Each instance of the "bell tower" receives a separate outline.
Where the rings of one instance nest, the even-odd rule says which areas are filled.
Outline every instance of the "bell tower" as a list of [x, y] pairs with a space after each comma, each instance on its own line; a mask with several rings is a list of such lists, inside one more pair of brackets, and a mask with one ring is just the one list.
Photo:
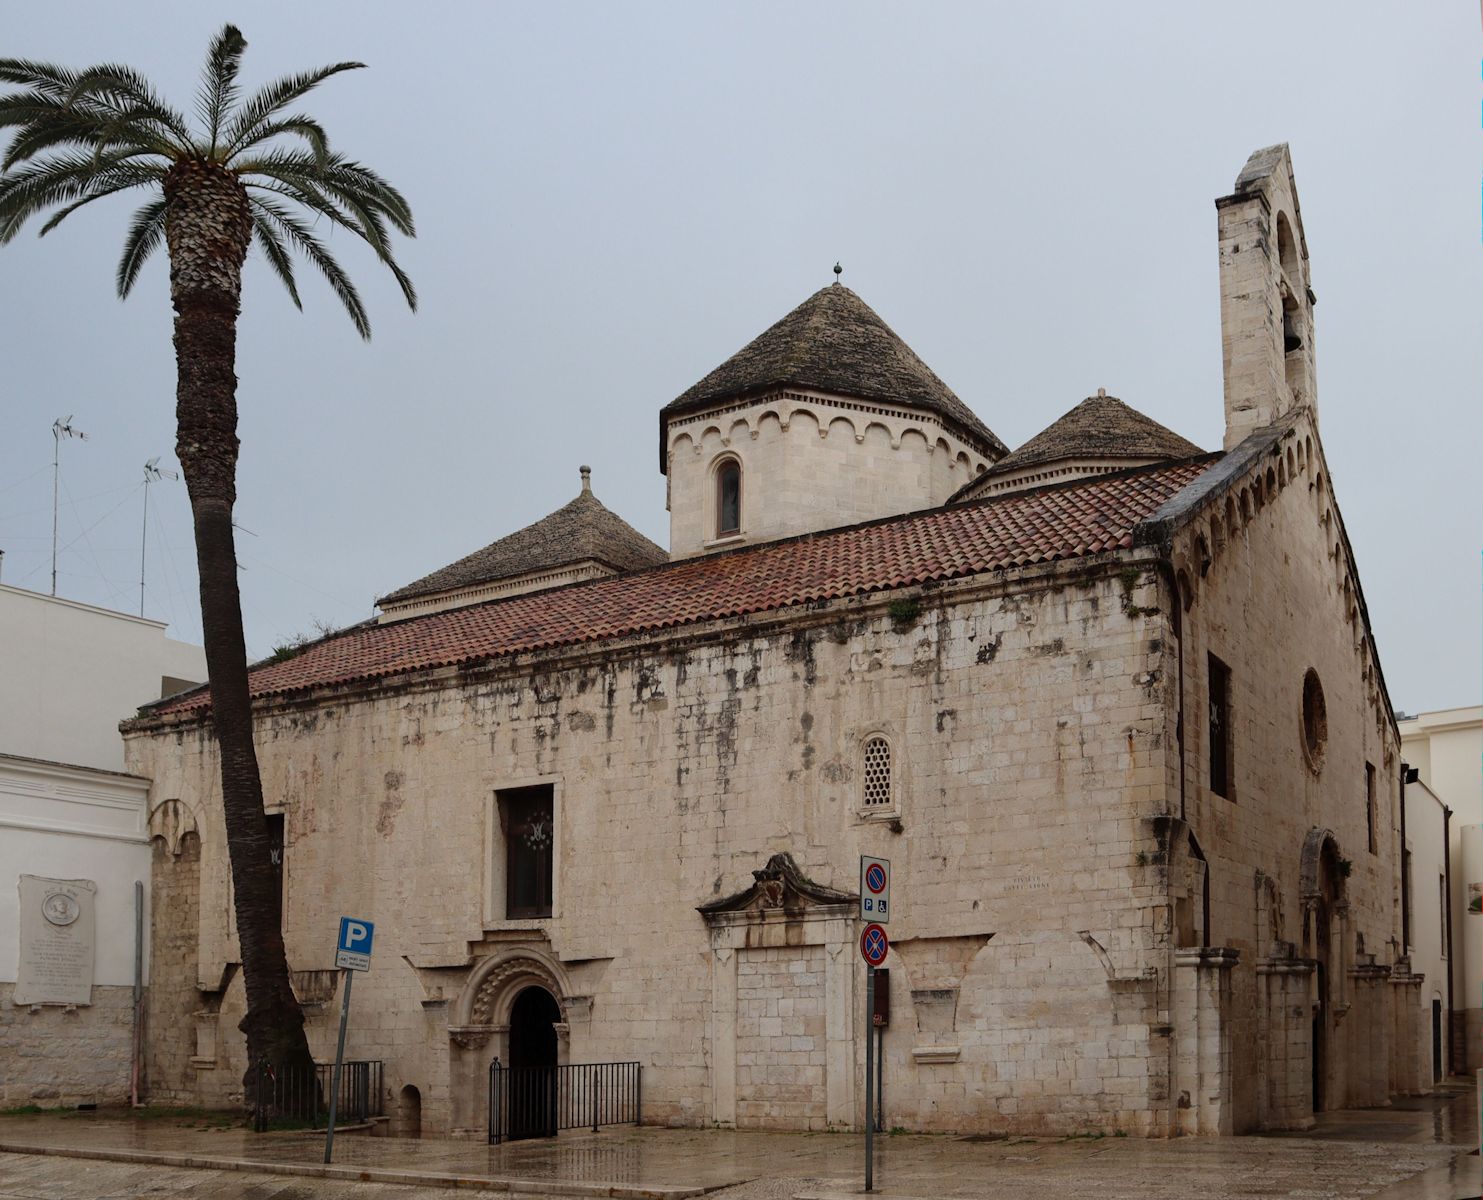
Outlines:
[[1316, 385], [1313, 308], [1317, 301], [1310, 281], [1308, 255], [1288, 146], [1281, 144], [1252, 153], [1237, 179], [1233, 193], [1216, 201], [1218, 216], [1225, 417], [1225, 449], [1231, 449], [1253, 430], [1270, 425], [1296, 409], [1307, 407], [1316, 421]]

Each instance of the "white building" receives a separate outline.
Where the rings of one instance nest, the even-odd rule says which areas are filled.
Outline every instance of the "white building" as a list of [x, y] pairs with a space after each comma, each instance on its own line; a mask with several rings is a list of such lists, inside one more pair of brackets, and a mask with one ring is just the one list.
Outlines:
[[[146, 779], [123, 773], [123, 749], [117, 725], [143, 705], [206, 678], [203, 649], [169, 639], [161, 622], [0, 585], [0, 909], [0, 1104], [120, 1102], [130, 1093], [136, 957], [136, 881], [141, 882], [146, 917], [151, 867]], [[16, 1001], [22, 953], [21, 877], [88, 881], [93, 913], [90, 983], [86, 1002]], [[147, 971], [147, 942], [140, 951], [140, 971]]]
[[1454, 956], [1452, 962], [1452, 1069], [1473, 1071], [1483, 1067], [1483, 937], [1483, 913], [1473, 906], [1472, 886], [1478, 885], [1483, 896], [1483, 705], [1398, 716], [1403, 761], [1418, 772], [1419, 779], [1452, 811], [1448, 844], [1451, 867], [1450, 907], [1453, 921]]
[[1412, 971], [1424, 978], [1419, 997], [1426, 1033], [1419, 1044], [1421, 1081], [1441, 1082], [1451, 1073], [1452, 1056], [1449, 1052], [1447, 1025], [1454, 998], [1450, 993], [1448, 975], [1453, 954], [1451, 916], [1447, 902], [1450, 858], [1447, 852], [1450, 811], [1437, 794], [1419, 780], [1404, 785], [1405, 853], [1403, 869], [1407, 895], [1405, 938]]

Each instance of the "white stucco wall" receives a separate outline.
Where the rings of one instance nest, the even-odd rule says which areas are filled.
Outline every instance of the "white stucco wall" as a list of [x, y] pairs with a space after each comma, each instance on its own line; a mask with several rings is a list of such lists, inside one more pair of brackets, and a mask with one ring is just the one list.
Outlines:
[[1474, 926], [1483, 926], [1483, 917], [1467, 917], [1468, 882], [1483, 882], [1483, 833], [1477, 832], [1471, 862], [1468, 858], [1463, 829], [1483, 825], [1483, 705], [1424, 712], [1398, 722], [1403, 760], [1418, 770], [1420, 778], [1453, 812], [1450, 830], [1452, 873], [1451, 901], [1454, 930], [1453, 986], [1455, 1011], [1464, 1013], [1468, 1031], [1467, 1070], [1483, 1067], [1483, 928], [1474, 934]]
[[1443, 1042], [1443, 1078], [1447, 1069], [1445, 1013], [1447, 1009], [1447, 960], [1442, 883], [1446, 867], [1445, 854], [1446, 826], [1443, 801], [1422, 783], [1406, 786], [1406, 848], [1411, 852], [1411, 920], [1408, 946], [1413, 971], [1426, 977], [1419, 995], [1427, 1033], [1420, 1046], [1422, 1081], [1434, 1080], [1431, 1037], [1432, 1001], [1440, 999], [1444, 1015]]
[[123, 770], [123, 746], [117, 727], [120, 720], [133, 716], [140, 705], [160, 698], [164, 676], [199, 683], [207, 678], [203, 648], [167, 638], [164, 623], [0, 584], [0, 650], [5, 666], [0, 672], [0, 753], [115, 771]]
[[0, 982], [15, 982], [19, 952], [18, 880], [22, 874], [94, 881], [97, 885], [94, 985], [132, 985], [134, 968], [134, 881], [150, 882], [150, 851], [147, 834], [148, 781], [131, 776], [66, 767], [0, 755]]

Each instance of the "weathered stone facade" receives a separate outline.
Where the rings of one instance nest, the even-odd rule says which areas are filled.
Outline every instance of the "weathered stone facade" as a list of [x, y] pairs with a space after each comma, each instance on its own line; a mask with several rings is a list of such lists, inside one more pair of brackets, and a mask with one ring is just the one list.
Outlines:
[[[546, 616], [529, 598], [494, 601], [456, 626], [446, 614], [353, 632], [258, 676], [258, 749], [269, 810], [285, 817], [285, 940], [317, 1057], [334, 1049], [334, 920], [347, 912], [378, 921], [375, 966], [356, 987], [347, 1054], [385, 1060], [389, 1095], [416, 1087], [424, 1131], [483, 1135], [489, 1062], [520, 1057], [518, 998], [539, 987], [554, 999], [559, 1062], [640, 1061], [645, 1121], [764, 1128], [847, 1129], [861, 1122], [866, 1021], [853, 889], [861, 853], [893, 860], [892, 1021], [883, 1038], [889, 1124], [931, 1130], [1209, 1134], [1309, 1125], [1316, 1108], [1380, 1103], [1415, 1082], [1415, 981], [1398, 949], [1395, 733], [1310, 405], [1296, 404], [1234, 443], [1230, 451], [983, 501], [939, 543], [935, 516], [887, 521], [545, 593], [591, 619], [578, 634], [530, 635]], [[242, 1007], [214, 742], [199, 704], [166, 705], [127, 728], [129, 763], [192, 836], [156, 858], [157, 919], [154, 987], [177, 1040], [191, 1008], [193, 1053], [151, 1048], [151, 1084], [216, 1102], [240, 1092]], [[550, 849], [550, 916], [515, 915], [517, 832]], [[895, 481], [913, 473], [936, 501], [961, 485], [924, 459], [865, 503], [899, 512]], [[747, 606], [713, 581], [775, 576], [779, 600]], [[799, 436], [759, 412], [746, 478], [766, 473], [768, 439]], [[550, 824], [514, 825], [507, 802], [549, 787]], [[912, 435], [872, 446], [867, 425], [855, 465], [911, 451]], [[815, 530], [856, 501], [859, 490], [823, 490]], [[1130, 518], [1114, 496], [1161, 480], [1167, 489]], [[698, 441], [697, 473], [726, 450], [719, 425]], [[667, 445], [672, 481], [688, 451], [683, 433]], [[867, 744], [876, 748], [873, 791], [863, 787]]]
[[0, 1107], [35, 1105], [46, 1107], [127, 1103], [130, 1092], [129, 1068], [133, 1025], [133, 990], [131, 986], [95, 985], [87, 1006], [13, 1005], [14, 982], [0, 983]]

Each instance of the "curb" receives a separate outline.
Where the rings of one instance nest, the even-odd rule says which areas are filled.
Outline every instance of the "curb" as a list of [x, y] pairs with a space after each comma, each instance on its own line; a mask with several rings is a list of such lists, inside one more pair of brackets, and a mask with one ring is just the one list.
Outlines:
[[740, 1181], [733, 1181], [713, 1187], [647, 1186], [509, 1177], [476, 1176], [437, 1172], [422, 1172], [372, 1167], [259, 1161], [120, 1149], [89, 1149], [48, 1145], [28, 1145], [0, 1140], [0, 1153], [23, 1154], [199, 1169], [220, 1170], [414, 1186], [438, 1187], [527, 1195], [596, 1197], [617, 1200], [688, 1200]]

